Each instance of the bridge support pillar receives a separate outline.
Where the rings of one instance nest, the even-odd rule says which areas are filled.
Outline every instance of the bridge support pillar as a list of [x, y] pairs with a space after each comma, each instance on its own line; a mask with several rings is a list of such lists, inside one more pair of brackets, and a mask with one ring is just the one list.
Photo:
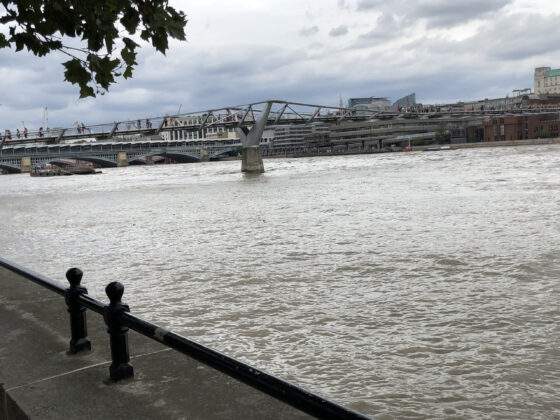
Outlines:
[[206, 162], [209, 161], [209, 154], [208, 149], [201, 149], [200, 152], [200, 158], [202, 162]]
[[32, 163], [31, 162], [31, 158], [29, 157], [22, 157], [21, 160], [21, 173], [27, 173], [31, 172]]
[[129, 165], [128, 161], [127, 154], [125, 151], [121, 151], [117, 153], [117, 167], [125, 167]]
[[265, 171], [261, 153], [260, 146], [248, 146], [242, 148], [242, 166], [241, 171], [245, 173], [264, 173]]
[[239, 127], [237, 129], [242, 145], [242, 166], [241, 171], [245, 173], [254, 173], [256, 174], [265, 172], [260, 147], [261, 138], [268, 121], [272, 106], [272, 102], [268, 102], [259, 119], [250, 130], [245, 127]]

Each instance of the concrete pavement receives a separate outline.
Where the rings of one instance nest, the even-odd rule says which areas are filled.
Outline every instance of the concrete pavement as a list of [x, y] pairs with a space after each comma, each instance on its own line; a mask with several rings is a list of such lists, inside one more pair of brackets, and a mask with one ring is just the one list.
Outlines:
[[67, 355], [69, 336], [68, 316], [63, 298], [4, 269], [0, 268], [0, 363], [0, 420], [32, 418], [43, 419], [287, 419], [310, 418], [299, 411], [190, 358], [131, 331], [129, 335], [132, 363], [135, 370], [135, 379], [117, 383], [107, 381], [110, 361], [108, 336], [101, 316], [88, 310], [88, 331], [92, 346], [92, 352], [76, 355]]

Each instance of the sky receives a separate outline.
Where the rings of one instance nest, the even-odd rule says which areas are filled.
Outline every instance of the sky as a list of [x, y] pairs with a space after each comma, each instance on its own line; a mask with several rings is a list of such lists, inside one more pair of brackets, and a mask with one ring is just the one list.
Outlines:
[[63, 81], [63, 55], [53, 54], [45, 58], [36, 58], [26, 52], [0, 51], [0, 130], [25, 126], [30, 129], [44, 124], [46, 106], [49, 127], [71, 126], [76, 121], [90, 124], [201, 110], [260, 101], [271, 98], [325, 105], [338, 105], [340, 97], [385, 96], [395, 100], [414, 91], [421, 103], [439, 103], [506, 96], [514, 89], [532, 87], [534, 66], [560, 67], [560, 2], [556, 0], [191, 0], [170, 0], [171, 5], [185, 12], [188, 18], [186, 42], [173, 41], [166, 57], [158, 53], [151, 46], [143, 45], [134, 77], [112, 86], [107, 94], [95, 98], [79, 99], [78, 88]]

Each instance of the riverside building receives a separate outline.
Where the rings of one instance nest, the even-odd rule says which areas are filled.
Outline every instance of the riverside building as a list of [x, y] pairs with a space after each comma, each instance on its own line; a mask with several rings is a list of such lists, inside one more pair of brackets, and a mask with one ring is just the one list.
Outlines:
[[559, 128], [560, 124], [558, 113], [547, 113], [543, 114], [504, 115], [486, 118], [484, 122], [484, 141], [488, 142], [499, 141], [511, 141], [529, 139], [558, 137], [560, 134]]
[[300, 144], [313, 142], [328, 137], [330, 130], [327, 124], [320, 122], [313, 122], [315, 123], [301, 124], [280, 125], [271, 127], [273, 131], [272, 143], [274, 147], [289, 147]]
[[534, 82], [534, 93], [537, 95], [560, 95], [560, 69], [553, 69], [550, 67], [540, 67], [535, 69]]
[[[165, 141], [176, 140], [194, 140], [198, 141], [215, 140], [240, 140], [233, 124], [226, 125], [220, 124], [216, 118], [212, 116], [208, 118], [204, 116], [190, 116], [188, 117], [167, 117], [164, 123], [164, 127], [177, 127], [177, 129], [163, 131], [160, 135]], [[198, 131], [198, 128], [205, 120], [209, 125]]]

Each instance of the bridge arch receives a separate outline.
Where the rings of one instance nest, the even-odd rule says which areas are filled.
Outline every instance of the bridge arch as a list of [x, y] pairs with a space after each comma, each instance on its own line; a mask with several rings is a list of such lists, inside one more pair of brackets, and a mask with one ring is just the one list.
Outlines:
[[3, 170], [4, 170], [9, 173], [21, 173], [21, 168], [15, 165], [4, 163], [0, 162], [0, 169]]
[[155, 155], [172, 158], [179, 162], [184, 163], [191, 163], [200, 162], [201, 158], [198, 156], [193, 155], [183, 152], [171, 152], [165, 151], [167, 152], [159, 153], [154, 153], [154, 156]]
[[[137, 165], [156, 164], [161, 162], [165, 160], [165, 158], [159, 154], [155, 154], [153, 155], [140, 155], [129, 157], [128, 161], [129, 165]], [[152, 158], [151, 160], [148, 158]]]
[[[117, 162], [105, 158], [90, 156], [65, 156], [64, 159], [73, 159], [93, 163], [99, 167], [104, 168], [108, 168], [117, 167]], [[60, 159], [56, 158], [49, 162], [55, 163]]]
[[168, 157], [173, 159], [181, 163], [193, 163], [200, 162], [201, 158], [198, 156], [184, 152], [162, 151], [164, 152], [156, 152], [139, 155], [134, 156], [129, 158], [129, 164], [142, 164], [146, 163], [146, 158], [158, 156], [163, 157]]
[[234, 157], [238, 155], [241, 151], [240, 147], [236, 148], [229, 148], [210, 155], [209, 158], [211, 160], [219, 160], [223, 158], [230, 157]]

